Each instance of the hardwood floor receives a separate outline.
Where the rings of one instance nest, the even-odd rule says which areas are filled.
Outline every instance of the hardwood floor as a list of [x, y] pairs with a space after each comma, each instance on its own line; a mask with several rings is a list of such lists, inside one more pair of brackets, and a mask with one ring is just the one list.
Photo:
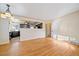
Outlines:
[[70, 43], [63, 41], [53, 40], [55, 39], [49, 38], [43, 38], [39, 39], [31, 40], [19, 42], [9, 43], [11, 44], [0, 45], [0, 55], [3, 56], [7, 56], [5, 55], [10, 56], [12, 55], [13, 56], [19, 55], [20, 56], [79, 56], [79, 46], [74, 45]]

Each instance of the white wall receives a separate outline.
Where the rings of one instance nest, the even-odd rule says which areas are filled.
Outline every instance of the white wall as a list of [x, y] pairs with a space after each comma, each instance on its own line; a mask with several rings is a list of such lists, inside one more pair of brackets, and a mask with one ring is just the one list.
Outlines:
[[77, 41], [79, 41], [79, 11], [76, 11], [76, 12], [69, 14], [59, 18], [54, 21], [53, 20], [52, 30], [54, 34], [63, 35], [72, 37], [76, 38]]
[[21, 28], [20, 31], [20, 39], [21, 41], [26, 40], [30, 40], [40, 38], [44, 38], [45, 36], [45, 30], [41, 29], [33, 29]]
[[9, 23], [7, 19], [1, 19], [0, 17], [0, 44], [10, 43], [9, 42], [9, 28], [8, 30], [9, 26]]

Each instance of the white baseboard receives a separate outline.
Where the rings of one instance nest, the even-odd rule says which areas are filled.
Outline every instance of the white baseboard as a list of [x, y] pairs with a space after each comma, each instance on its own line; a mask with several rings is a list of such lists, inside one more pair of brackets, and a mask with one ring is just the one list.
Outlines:
[[0, 45], [7, 44], [10, 42], [8, 41], [4, 42], [1, 43], [0, 41]]
[[72, 44], [79, 45], [79, 40], [78, 42], [72, 41], [71, 42]]
[[32, 39], [20, 39], [20, 41], [24, 41], [31, 40], [37, 39], [39, 38], [34, 38]]

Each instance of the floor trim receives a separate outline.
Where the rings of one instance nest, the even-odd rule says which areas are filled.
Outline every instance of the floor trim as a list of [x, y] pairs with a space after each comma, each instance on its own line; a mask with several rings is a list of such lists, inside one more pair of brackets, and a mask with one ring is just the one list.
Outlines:
[[0, 45], [8, 44], [9, 42], [10, 41], [7, 41], [0, 43]]

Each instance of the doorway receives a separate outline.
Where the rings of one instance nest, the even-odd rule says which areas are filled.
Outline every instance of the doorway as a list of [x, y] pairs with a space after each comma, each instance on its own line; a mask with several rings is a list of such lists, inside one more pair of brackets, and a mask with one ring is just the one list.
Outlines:
[[51, 37], [51, 21], [47, 21], [45, 25], [46, 33], [46, 37]]
[[20, 41], [20, 24], [18, 22], [10, 21], [9, 24], [9, 39], [11, 43], [17, 42]]

